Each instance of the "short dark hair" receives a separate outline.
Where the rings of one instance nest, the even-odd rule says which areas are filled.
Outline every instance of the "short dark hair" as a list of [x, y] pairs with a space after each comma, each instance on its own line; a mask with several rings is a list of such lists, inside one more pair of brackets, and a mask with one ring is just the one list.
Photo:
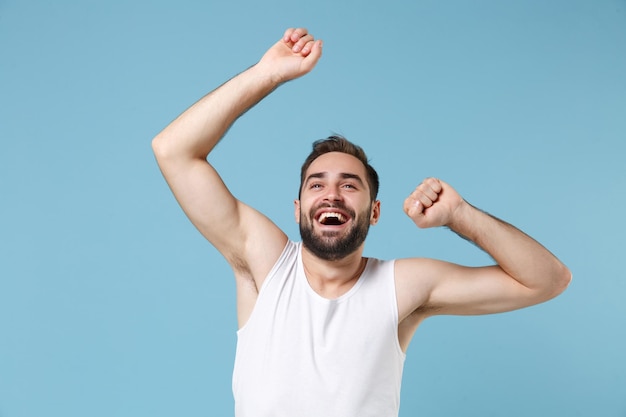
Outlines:
[[306, 171], [315, 159], [324, 154], [332, 152], [339, 152], [354, 156], [364, 164], [367, 176], [367, 180], [370, 190], [371, 201], [375, 201], [379, 190], [379, 177], [375, 169], [371, 166], [367, 157], [363, 149], [359, 146], [351, 142], [344, 137], [339, 135], [332, 135], [325, 139], [321, 139], [312, 143], [312, 150], [305, 160], [301, 168], [301, 177], [299, 197], [305, 180]]

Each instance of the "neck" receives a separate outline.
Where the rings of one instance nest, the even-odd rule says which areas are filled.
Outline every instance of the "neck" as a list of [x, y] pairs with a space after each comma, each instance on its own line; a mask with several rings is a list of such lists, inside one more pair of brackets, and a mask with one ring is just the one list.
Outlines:
[[334, 261], [330, 261], [319, 258], [302, 246], [302, 258], [305, 275], [309, 283], [313, 290], [323, 297], [331, 299], [339, 297], [349, 291], [358, 280], [366, 266], [367, 258], [362, 257], [363, 248], [361, 246], [358, 250], [344, 258]]

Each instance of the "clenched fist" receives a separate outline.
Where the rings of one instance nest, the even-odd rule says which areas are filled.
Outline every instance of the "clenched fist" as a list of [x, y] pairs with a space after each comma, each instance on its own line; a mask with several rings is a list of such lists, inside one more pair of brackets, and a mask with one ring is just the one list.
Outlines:
[[322, 40], [316, 40], [305, 28], [289, 28], [284, 33], [282, 39], [275, 43], [264, 55], [257, 65], [262, 70], [278, 83], [289, 81], [299, 77], [311, 71], [315, 66], [319, 60], [322, 54]]
[[465, 204], [467, 204], [453, 188], [445, 182], [435, 178], [427, 178], [405, 199], [404, 206], [404, 211], [414, 222], [419, 228], [426, 228], [442, 226], [450, 226], [455, 220], [455, 216], [459, 215], [459, 209]]

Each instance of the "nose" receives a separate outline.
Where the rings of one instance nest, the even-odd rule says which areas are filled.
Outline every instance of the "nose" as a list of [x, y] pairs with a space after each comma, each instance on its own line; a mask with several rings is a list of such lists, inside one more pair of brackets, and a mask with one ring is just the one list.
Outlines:
[[337, 185], [332, 185], [334, 186], [330, 186], [326, 187], [326, 193], [324, 196], [324, 200], [332, 202], [333, 201], [341, 201], [342, 197], [339, 186]]

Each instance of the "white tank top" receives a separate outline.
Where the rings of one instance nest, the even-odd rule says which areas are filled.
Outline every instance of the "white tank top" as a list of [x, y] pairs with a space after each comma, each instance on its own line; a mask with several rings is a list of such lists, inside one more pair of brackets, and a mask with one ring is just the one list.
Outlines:
[[398, 342], [398, 315], [394, 279], [394, 262], [369, 259], [361, 277], [349, 291], [337, 299], [329, 300], [318, 295], [309, 285], [303, 270], [301, 255], [301, 244], [290, 241], [261, 287], [256, 304], [247, 323], [239, 330], [233, 378], [236, 417], [398, 417], [402, 374], [405, 356]]

